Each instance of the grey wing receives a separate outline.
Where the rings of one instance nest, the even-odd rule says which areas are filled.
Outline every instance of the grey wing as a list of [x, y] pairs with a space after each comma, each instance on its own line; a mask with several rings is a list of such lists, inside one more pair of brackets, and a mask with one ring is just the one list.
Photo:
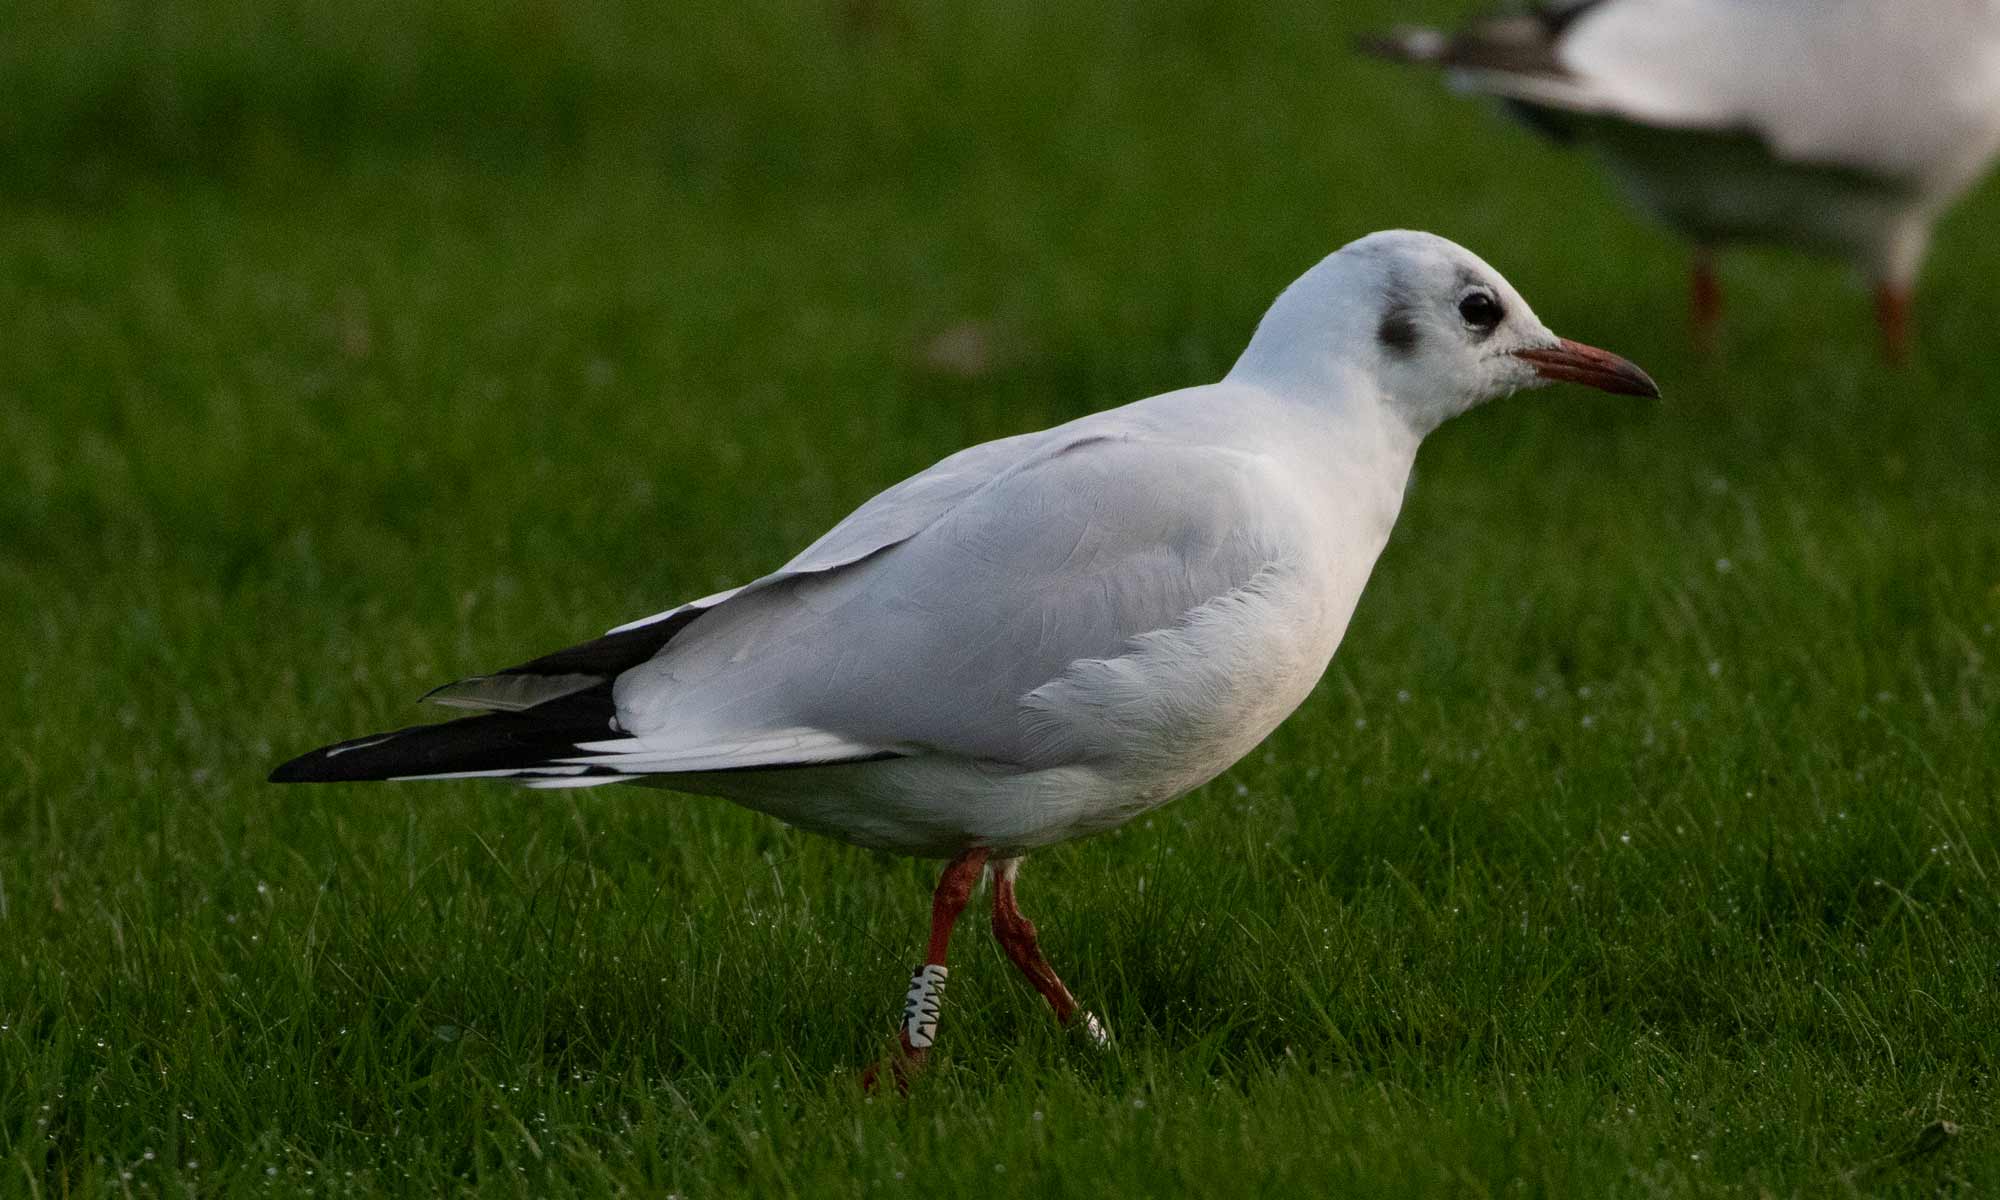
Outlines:
[[1027, 699], [1080, 661], [1115, 658], [1143, 635], [1174, 627], [1199, 607], [1232, 592], [1286, 553], [1286, 532], [1303, 526], [1286, 482], [1267, 458], [1117, 435], [1064, 442], [993, 480], [914, 536], [846, 566], [783, 580], [719, 607], [650, 661], [619, 676], [614, 692], [623, 736], [584, 746], [589, 762], [627, 773], [708, 770], [773, 762], [759, 747], [810, 744], [819, 756], [934, 752], [1024, 765], [1076, 750]]
[[519, 712], [608, 683], [620, 673], [652, 657], [696, 620], [721, 605], [796, 578], [847, 566], [900, 543], [922, 531], [992, 479], [1047, 446], [1061, 444], [1077, 435], [1069, 425], [984, 443], [967, 448], [876, 495], [777, 570], [741, 586], [706, 596], [619, 626], [600, 637], [488, 675], [470, 677], [436, 688], [423, 699], [447, 707], [487, 711]]

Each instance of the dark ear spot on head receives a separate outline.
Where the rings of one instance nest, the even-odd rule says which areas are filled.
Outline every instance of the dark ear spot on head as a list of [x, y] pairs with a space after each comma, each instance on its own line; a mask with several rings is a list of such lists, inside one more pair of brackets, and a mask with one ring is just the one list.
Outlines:
[[1402, 305], [1396, 305], [1389, 308], [1383, 316], [1377, 330], [1378, 340], [1389, 350], [1398, 355], [1407, 355], [1414, 350], [1418, 335], [1415, 319], [1409, 308]]

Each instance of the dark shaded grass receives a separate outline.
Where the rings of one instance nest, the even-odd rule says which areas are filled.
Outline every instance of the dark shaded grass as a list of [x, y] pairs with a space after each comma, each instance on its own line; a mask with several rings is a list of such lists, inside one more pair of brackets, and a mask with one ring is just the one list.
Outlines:
[[[1617, 210], [1588, 169], [1344, 48], [1367, 15], [1190, 4], [1045, 14], [999, 4], [694, 13], [664, 32], [616, 9], [218, 7], [197, 23], [103, 5], [19, 39], [0, 231], [0, 662], [10, 766], [0, 786], [0, 1188], [29, 1194], [422, 1190], [731, 1193], [1937, 1194], [1991, 1187], [1996, 899], [1996, 384], [1983, 292], [1995, 266], [1991, 189], [1947, 222], [1924, 292], [1918, 365], [1897, 373], [1874, 362], [1862, 297], [1832, 269], [1769, 254], [1731, 260], [1727, 345], [1709, 361], [1685, 351], [1676, 250]], [[1061, 1038], [976, 925], [962, 937], [941, 1065], [910, 1102], [860, 1099], [851, 1072], [879, 1050], [914, 949], [932, 868], [825, 844], [716, 803], [632, 790], [530, 796], [487, 787], [271, 789], [259, 781], [281, 755], [410, 717], [414, 695], [767, 569], [876, 489], [958, 447], [1221, 373], [1272, 293], [1319, 254], [1369, 227], [1434, 227], [1485, 252], [1560, 330], [1631, 353], [1668, 387], [1659, 408], [1555, 392], [1475, 413], [1426, 447], [1400, 529], [1319, 695], [1260, 752], [1207, 790], [1111, 836], [1036, 856], [1023, 885], [1052, 957], [1119, 1038], [1102, 1058]], [[969, 380], [924, 365], [930, 338], [967, 321], [991, 336], [992, 363]]]

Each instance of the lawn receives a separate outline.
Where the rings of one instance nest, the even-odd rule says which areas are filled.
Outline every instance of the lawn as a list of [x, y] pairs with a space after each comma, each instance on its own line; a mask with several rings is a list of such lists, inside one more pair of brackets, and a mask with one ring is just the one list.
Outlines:
[[[1462, 2], [1028, 6], [1008, 0], [772, 0], [677, 10], [455, 0], [435, 6], [25, 1], [0, 46], [0, 659], [0, 1196], [367, 1194], [1665, 1196], [1982, 1195], [2000, 1185], [2000, 353], [1992, 323], [2000, 186], [1991, 182], [1940, 227], [1911, 367], [1878, 362], [1864, 292], [1836, 266], [1765, 252], [1730, 257], [1724, 343], [1705, 357], [1687, 342], [1680, 247], [1624, 211], [1595, 172], [1421, 77], [1352, 58], [1352, 35], [1387, 20], [1463, 13]], [[276, 760], [331, 739], [421, 719], [420, 693], [767, 571], [871, 493], [957, 448], [1222, 374], [1280, 287], [1349, 237], [1399, 224], [1451, 235], [1501, 268], [1554, 328], [1639, 360], [1669, 394], [1656, 405], [1561, 389], [1490, 406], [1427, 444], [1398, 530], [1320, 690], [1266, 745], [1214, 784], [1114, 834], [1036, 855], [1021, 884], [1052, 960], [1117, 1039], [1105, 1054], [1061, 1036], [974, 919], [961, 928], [938, 1062], [908, 1098], [862, 1096], [856, 1069], [887, 1048], [937, 868], [817, 840], [718, 801], [633, 789], [530, 793], [477, 784], [278, 788], [262, 781]]]

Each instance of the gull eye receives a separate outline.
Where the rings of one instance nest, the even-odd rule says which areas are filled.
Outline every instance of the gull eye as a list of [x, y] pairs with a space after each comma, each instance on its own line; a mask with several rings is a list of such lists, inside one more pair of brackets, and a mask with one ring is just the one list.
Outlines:
[[1461, 317], [1470, 327], [1482, 333], [1490, 333], [1503, 320], [1504, 312], [1497, 298], [1487, 291], [1475, 290], [1465, 295], [1458, 304], [1458, 310]]

